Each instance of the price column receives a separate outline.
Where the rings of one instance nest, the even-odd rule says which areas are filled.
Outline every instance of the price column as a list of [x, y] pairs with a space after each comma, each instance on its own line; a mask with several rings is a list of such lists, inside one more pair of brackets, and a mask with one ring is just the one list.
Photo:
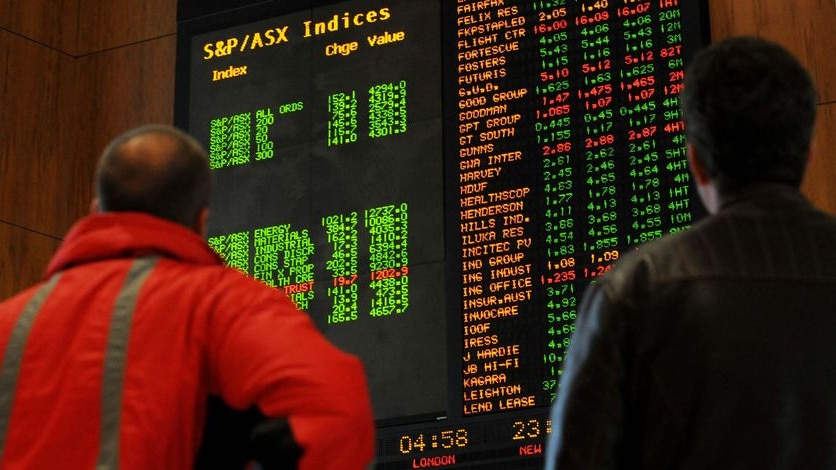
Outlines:
[[541, 280], [544, 295], [546, 335], [542, 359], [542, 390], [548, 394], [548, 401], [553, 400], [562, 368], [563, 355], [569, 344], [569, 337], [576, 315], [577, 300], [575, 287], [577, 242], [575, 232], [578, 225], [576, 200], [577, 176], [575, 169], [577, 154], [572, 152], [577, 147], [576, 114], [580, 105], [580, 96], [573, 96], [573, 80], [580, 71], [574, 70], [571, 49], [573, 41], [569, 33], [573, 11], [564, 1], [541, 1], [534, 4], [534, 12], [538, 20], [533, 29], [537, 47], [540, 70], [538, 84], [535, 88], [536, 100], [534, 127], [537, 148], [541, 150], [543, 183], [545, 199], [543, 218], [546, 265]]
[[654, 42], [653, 12], [649, 3], [639, 3], [621, 8], [617, 11], [622, 28], [622, 36], [625, 49], [620, 77], [620, 88], [626, 99], [618, 113], [624, 117], [627, 127], [625, 136], [628, 143], [627, 153], [628, 165], [628, 188], [630, 192], [628, 222], [625, 243], [629, 245], [640, 244], [662, 236], [662, 222], [661, 179], [658, 156], [661, 132], [657, 71], [658, 47]]
[[399, 82], [375, 85], [369, 89], [369, 137], [374, 138], [386, 137], [390, 135], [403, 133], [407, 131], [407, 82], [403, 80]]
[[616, 53], [615, 19], [607, 8], [607, 2], [588, 0], [580, 4], [574, 23], [579, 27], [579, 53], [581, 65], [578, 95], [583, 118], [582, 161], [580, 167], [583, 172], [585, 202], [582, 233], [585, 237], [582, 246], [583, 253], [579, 260], [579, 277], [587, 284], [611, 269], [611, 256], [606, 255], [616, 249], [622, 240], [619, 228], [622, 216], [619, 200], [618, 162], [621, 158], [618, 150], [623, 144], [624, 139], [617, 133], [615, 122], [617, 118], [615, 100], [619, 92], [615, 73]]
[[381, 317], [404, 313], [409, 308], [408, 209], [408, 205], [405, 203], [398, 205], [389, 205], [365, 210], [364, 219], [370, 238], [369, 248], [370, 270], [370, 287], [373, 293], [370, 312], [371, 317]]

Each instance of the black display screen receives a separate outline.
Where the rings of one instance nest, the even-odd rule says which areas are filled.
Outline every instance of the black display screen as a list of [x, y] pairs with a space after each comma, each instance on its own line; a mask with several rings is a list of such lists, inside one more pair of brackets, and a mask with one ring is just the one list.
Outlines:
[[706, 41], [705, 2], [605, 0], [361, 1], [356, 0], [287, 11], [263, 5], [179, 23], [177, 123], [206, 145], [217, 184], [210, 208], [209, 242], [229, 264], [287, 293], [336, 345], [359, 356], [366, 364], [378, 427], [378, 468], [538, 468], [548, 427], [547, 413], [559, 385], [562, 365], [584, 288], [611, 269], [619, 257], [643, 243], [686, 228], [702, 214], [688, 172], [679, 99], [686, 60]]

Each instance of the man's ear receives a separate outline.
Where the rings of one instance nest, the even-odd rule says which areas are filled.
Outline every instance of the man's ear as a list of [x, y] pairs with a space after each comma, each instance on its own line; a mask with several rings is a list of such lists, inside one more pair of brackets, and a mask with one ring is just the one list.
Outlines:
[[702, 185], [709, 184], [710, 180], [703, 166], [700, 162], [696, 155], [696, 151], [692, 144], [686, 142], [686, 151], [689, 165], [692, 173], [696, 180], [697, 184]]
[[100, 212], [100, 206], [98, 198], [94, 197], [91, 201], [90, 206], [90, 213], [91, 215], [96, 214]]
[[200, 211], [195, 222], [195, 226], [194, 229], [196, 233], [205, 239], [207, 235], [207, 226], [209, 214], [209, 210], [208, 207], [203, 207]]
[[705, 170], [704, 166], [700, 162], [692, 145], [686, 143], [686, 150], [690, 172], [696, 181], [696, 188], [704, 207], [710, 214], [714, 214], [719, 211], [721, 199], [716, 186]]

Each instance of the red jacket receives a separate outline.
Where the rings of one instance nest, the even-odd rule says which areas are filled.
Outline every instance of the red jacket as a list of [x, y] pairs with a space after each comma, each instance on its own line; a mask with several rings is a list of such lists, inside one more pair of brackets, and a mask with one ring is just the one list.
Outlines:
[[295, 440], [305, 451], [299, 468], [311, 470], [365, 468], [375, 452], [373, 420], [363, 367], [357, 359], [335, 348], [318, 332], [312, 321], [281, 293], [222, 265], [220, 259], [197, 235], [176, 224], [138, 213], [106, 213], [82, 219], [69, 233], [48, 267], [47, 280], [0, 305], [0, 470], [54, 468], [92, 468], [117, 462], [120, 469], [191, 469], [201, 437], [208, 394], [218, 394], [233, 408], [245, 409], [255, 405], [267, 416], [288, 418]]

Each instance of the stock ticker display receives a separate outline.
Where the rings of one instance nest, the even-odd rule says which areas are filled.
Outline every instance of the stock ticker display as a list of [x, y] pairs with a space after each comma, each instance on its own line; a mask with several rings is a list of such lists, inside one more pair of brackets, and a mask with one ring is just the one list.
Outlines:
[[178, 122], [206, 145], [217, 186], [211, 204], [209, 243], [232, 266], [286, 292], [336, 344], [365, 361], [378, 423], [378, 468], [539, 468], [549, 427], [548, 411], [557, 391], [583, 291], [629, 251], [666, 234], [686, 229], [702, 214], [688, 172], [679, 99], [687, 58], [706, 42], [705, 2], [691, 0], [365, 1], [355, 0], [266, 15], [255, 7], [243, 14], [198, 19], [180, 27], [178, 62]]

